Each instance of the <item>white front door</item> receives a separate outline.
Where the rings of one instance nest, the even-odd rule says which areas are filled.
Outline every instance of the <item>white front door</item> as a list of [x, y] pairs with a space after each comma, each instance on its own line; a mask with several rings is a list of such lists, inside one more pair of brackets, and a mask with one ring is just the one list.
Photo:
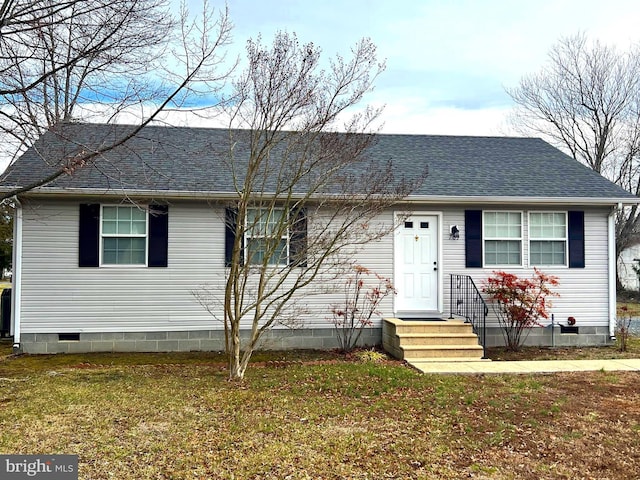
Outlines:
[[438, 312], [439, 278], [438, 251], [438, 240], [439, 234], [438, 215], [413, 215], [401, 222], [396, 230], [395, 239], [395, 286], [397, 290], [395, 314], [419, 314], [423, 312]]

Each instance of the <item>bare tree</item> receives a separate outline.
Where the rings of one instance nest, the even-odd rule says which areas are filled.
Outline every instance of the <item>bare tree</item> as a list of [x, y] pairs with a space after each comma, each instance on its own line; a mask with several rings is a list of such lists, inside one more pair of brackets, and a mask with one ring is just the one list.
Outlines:
[[139, 123], [126, 134], [96, 149], [88, 149], [73, 158], [42, 158], [45, 165], [56, 167], [54, 172], [35, 183], [4, 194], [5, 198], [42, 185], [94, 162], [108, 151], [136, 135], [142, 127], [158, 117], [159, 112], [183, 106], [186, 98], [193, 99], [204, 91], [213, 97], [230, 71], [221, 67], [225, 58], [222, 49], [229, 41], [231, 28], [228, 11], [224, 10], [216, 14], [206, 1], [199, 16], [193, 19], [183, 2], [179, 16], [171, 16], [166, 0], [78, 0], [61, 2], [56, 0], [16, 1], [5, 0], [0, 6], [0, 129], [5, 145], [10, 145], [14, 158], [47, 129], [59, 123], [81, 119], [86, 120], [96, 112], [115, 121], [120, 113], [137, 106]]
[[[517, 105], [511, 121], [523, 133], [540, 135], [589, 167], [605, 176], [636, 196], [640, 195], [640, 164], [638, 156], [640, 149], [640, 52], [637, 48], [622, 52], [596, 41], [590, 43], [585, 35], [580, 34], [560, 40], [550, 51], [548, 63], [540, 72], [524, 77], [518, 87], [507, 91]], [[640, 219], [638, 206], [632, 206], [618, 212], [617, 217], [616, 251], [618, 256], [622, 250], [631, 245], [639, 233]]]
[[228, 205], [226, 219], [228, 250], [224, 296], [205, 289], [194, 293], [206, 309], [224, 323], [230, 379], [242, 379], [253, 351], [259, 344], [264, 333], [276, 325], [297, 326], [304, 310], [299, 301], [306, 295], [317, 293], [317, 284], [325, 283], [349, 266], [349, 258], [361, 246], [389, 233], [393, 228], [376, 220], [388, 207], [401, 200], [423, 181], [423, 176], [410, 182], [395, 177], [391, 163], [373, 164], [368, 155], [377, 138], [367, 132], [380, 111], [368, 109], [349, 116], [349, 109], [358, 104], [384, 66], [376, 60], [376, 47], [367, 39], [359, 41], [348, 60], [338, 55], [322, 71], [320, 49], [312, 43], [300, 45], [295, 35], [278, 33], [271, 47], [264, 47], [260, 40], [247, 42], [248, 68], [234, 83], [234, 100], [229, 109], [232, 125], [245, 130], [230, 129], [232, 147], [227, 154], [227, 166], [233, 178], [236, 198]]

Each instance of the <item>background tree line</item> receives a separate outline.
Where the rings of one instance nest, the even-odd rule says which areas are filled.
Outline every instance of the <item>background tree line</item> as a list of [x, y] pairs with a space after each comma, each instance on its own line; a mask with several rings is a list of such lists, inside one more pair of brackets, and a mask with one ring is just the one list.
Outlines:
[[[614, 182], [634, 195], [640, 196], [640, 48], [633, 46], [626, 50], [620, 50], [595, 40], [590, 40], [584, 33], [560, 39], [549, 53], [548, 61], [538, 72], [524, 76], [518, 86], [507, 91], [516, 105], [512, 118], [513, 124], [522, 134], [540, 136], [569, 154], [575, 159]], [[618, 210], [616, 220], [616, 256], [640, 239], [640, 212], [636, 205]]]

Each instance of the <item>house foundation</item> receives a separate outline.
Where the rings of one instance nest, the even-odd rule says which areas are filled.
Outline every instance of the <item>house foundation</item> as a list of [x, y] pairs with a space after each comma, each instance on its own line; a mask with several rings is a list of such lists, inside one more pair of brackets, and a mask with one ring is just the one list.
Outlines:
[[[115, 332], [66, 334], [46, 333], [22, 333], [20, 353], [37, 354], [101, 352], [160, 352], [183, 351], [224, 351], [224, 332], [219, 330], [197, 330], [192, 331], [138, 332]], [[259, 348], [265, 350], [314, 349], [333, 349], [339, 347], [334, 328], [329, 328], [287, 330], [275, 329], [266, 333]], [[561, 333], [559, 326], [533, 328], [523, 343], [528, 346], [560, 347], [573, 346], [604, 346], [612, 343], [607, 327], [594, 327], [586, 326], [578, 327], [578, 333]], [[368, 328], [363, 331], [359, 344], [363, 346], [382, 345], [382, 328]], [[487, 327], [486, 332], [487, 347], [505, 345], [501, 329], [497, 327]]]
[[[610, 338], [608, 326], [583, 326], [577, 327], [577, 333], [563, 333], [559, 325], [553, 327], [549, 326], [532, 328], [523, 343], [525, 346], [560, 347], [573, 347], [604, 346], [613, 343]], [[502, 329], [498, 327], [487, 327], [486, 332], [486, 339], [488, 347], [501, 346], [505, 345]]]
[[[134, 332], [115, 332], [66, 334], [46, 333], [22, 333], [19, 351], [22, 353], [35, 354], [102, 352], [162, 352], [185, 351], [224, 351], [224, 330], [197, 330], [195, 331]], [[292, 330], [274, 329], [264, 334], [259, 348], [265, 350], [314, 349], [333, 349], [339, 347], [334, 328], [317, 328]], [[368, 328], [363, 331], [359, 342], [360, 346], [369, 346], [380, 345], [382, 336], [381, 328]]]

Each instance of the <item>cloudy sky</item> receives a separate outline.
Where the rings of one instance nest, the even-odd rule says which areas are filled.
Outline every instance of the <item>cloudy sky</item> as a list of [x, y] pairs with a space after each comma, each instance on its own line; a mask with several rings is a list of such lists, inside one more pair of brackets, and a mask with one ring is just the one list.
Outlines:
[[389, 133], [420, 133], [466, 135], [498, 135], [510, 133], [505, 118], [512, 106], [504, 87], [515, 87], [522, 76], [540, 69], [551, 46], [561, 37], [583, 32], [606, 43], [616, 44], [623, 49], [640, 42], [640, 3], [636, 0], [538, 0], [534, 1], [474, 0], [228, 0], [234, 31], [234, 48], [241, 52], [247, 38], [254, 37], [260, 32], [267, 41], [278, 30], [296, 32], [302, 42], [313, 41], [327, 54], [344, 53], [361, 37], [368, 36], [378, 45], [380, 56], [387, 59], [387, 71], [377, 80], [375, 92], [368, 98], [369, 103], [385, 105], [383, 132]]

